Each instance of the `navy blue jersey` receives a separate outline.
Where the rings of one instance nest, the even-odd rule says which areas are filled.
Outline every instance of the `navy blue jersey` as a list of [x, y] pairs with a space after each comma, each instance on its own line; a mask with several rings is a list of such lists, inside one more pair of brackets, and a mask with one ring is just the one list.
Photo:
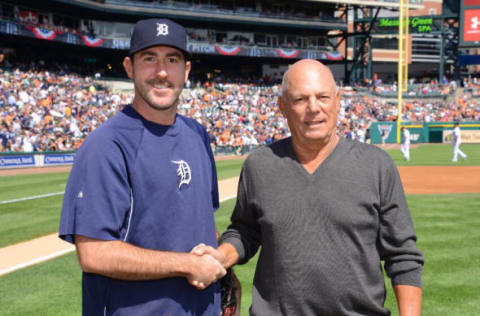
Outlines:
[[[193, 120], [177, 114], [174, 125], [162, 126], [143, 119], [132, 107], [127, 106], [124, 110], [92, 133], [78, 151], [68, 182], [64, 199], [60, 228], [60, 237], [72, 243], [76, 234], [100, 240], [121, 240], [143, 248], [168, 251], [188, 252], [200, 242], [217, 247], [214, 219], [214, 212], [219, 203], [216, 171], [209, 137], [204, 128]], [[83, 315], [219, 315], [219, 284], [214, 284], [204, 290], [200, 291], [191, 286], [185, 278], [171, 278], [149, 281], [122, 281], [95, 274], [83, 273]]]

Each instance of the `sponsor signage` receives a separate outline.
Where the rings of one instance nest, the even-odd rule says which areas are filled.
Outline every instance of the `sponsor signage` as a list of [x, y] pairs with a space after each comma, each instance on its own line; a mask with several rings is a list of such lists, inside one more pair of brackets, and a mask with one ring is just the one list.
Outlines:
[[35, 164], [34, 155], [17, 155], [13, 156], [7, 155], [5, 156], [0, 156], [0, 168], [5, 168], [24, 167], [28, 167], [35, 166]]
[[214, 54], [215, 52], [215, 47], [214, 45], [206, 44], [191, 43], [187, 43], [187, 50], [193, 53], [199, 53]]
[[423, 134], [424, 129], [422, 128], [424, 127], [416, 128], [409, 128], [408, 125], [404, 127], [406, 127], [410, 133], [410, 139], [411, 143], [422, 143], [426, 142], [426, 140]]
[[464, 5], [467, 6], [480, 6], [480, 0], [464, 0]]
[[464, 18], [463, 39], [464, 41], [469, 42], [480, 41], [480, 9], [473, 9], [469, 10], [464, 10]]
[[460, 36], [459, 47], [480, 47], [480, 0], [461, 0], [460, 17]]
[[372, 144], [388, 143], [396, 143], [396, 123], [392, 122], [373, 122], [370, 127], [371, 139]]
[[75, 154], [76, 153], [70, 153], [68, 154], [49, 154], [44, 156], [44, 160], [43, 164], [46, 165], [57, 165], [72, 164], [74, 160]]
[[[461, 130], [461, 143], [480, 143], [480, 130]], [[446, 143], [452, 143], [452, 138], [453, 130], [443, 130], [443, 142]]]
[[[435, 26], [434, 22], [432, 17], [409, 17], [409, 33], [430, 33]], [[380, 18], [377, 23], [377, 28], [383, 30], [387, 29], [390, 31], [394, 30], [398, 31], [399, 23], [399, 18]]]

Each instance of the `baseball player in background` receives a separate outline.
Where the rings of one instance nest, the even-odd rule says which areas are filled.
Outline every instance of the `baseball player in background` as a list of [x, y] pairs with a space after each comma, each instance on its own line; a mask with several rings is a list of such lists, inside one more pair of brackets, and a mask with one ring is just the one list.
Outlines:
[[220, 315], [220, 279], [227, 272], [213, 256], [191, 254], [192, 248], [199, 243], [217, 247], [217, 241], [214, 212], [219, 206], [216, 168], [206, 129], [192, 119], [177, 114], [179, 97], [190, 72], [191, 57], [186, 48], [186, 30], [181, 26], [166, 19], [150, 19], [137, 22], [133, 30], [129, 55], [123, 62], [126, 73], [133, 80], [135, 91], [133, 102], [89, 135], [77, 153], [65, 192], [59, 237], [75, 244], [82, 272], [83, 316], [110, 315], [120, 316], [143, 315], [203, 315]]
[[410, 147], [410, 133], [407, 128], [403, 127], [401, 127], [402, 137], [403, 135], [401, 146], [401, 151], [404, 157], [408, 162], [410, 157], [409, 151]]
[[457, 162], [458, 156], [459, 154], [461, 158], [465, 160], [468, 156], [460, 150], [461, 138], [461, 133], [459, 125], [459, 122], [455, 122], [452, 136], [453, 152], [453, 157], [452, 162]]

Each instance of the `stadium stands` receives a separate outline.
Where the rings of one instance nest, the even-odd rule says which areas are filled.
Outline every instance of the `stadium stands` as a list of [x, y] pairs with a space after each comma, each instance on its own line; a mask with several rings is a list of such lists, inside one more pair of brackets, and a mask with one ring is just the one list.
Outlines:
[[[73, 150], [78, 148], [86, 136], [125, 105], [131, 103], [132, 95], [125, 92], [115, 92], [99, 85], [90, 77], [83, 77], [73, 73], [58, 73], [39, 69], [37, 65], [34, 70], [6, 70], [0, 73], [0, 152], [56, 151]], [[280, 88], [280, 84], [267, 84], [265, 80], [247, 80], [240, 77], [232, 78], [218, 77], [217, 81], [198, 83], [183, 94], [179, 112], [194, 118], [205, 126], [211, 135], [217, 153], [231, 153], [242, 154], [260, 145], [267, 144], [279, 137], [288, 136], [288, 126], [279, 112], [276, 104]], [[382, 85], [375, 87], [343, 87], [341, 109], [339, 117], [339, 133], [349, 138], [368, 141], [368, 128], [373, 121], [394, 121], [397, 116], [397, 106], [386, 98], [381, 99], [377, 90], [391, 90], [393, 85]], [[480, 100], [476, 98], [475, 92], [479, 89], [477, 80], [472, 79], [467, 86], [474, 91], [456, 99], [452, 94], [447, 100], [443, 95], [439, 98], [437, 92], [447, 89], [443, 85], [417, 84], [415, 90], [430, 98], [412, 98], [407, 100], [402, 119], [404, 121], [422, 122], [464, 120], [480, 120]]]
[[11, 72], [7, 70], [0, 74], [0, 152], [18, 152], [68, 150], [73, 150], [77, 149], [85, 137], [108, 118], [119, 110], [123, 104], [131, 103], [131, 98], [126, 95], [121, 95], [102, 89], [89, 77], [81, 77], [73, 73], [59, 74], [46, 71], [21, 71], [17, 69]]
[[[188, 46], [194, 55], [191, 79], [183, 96], [180, 111], [204, 124], [210, 133], [217, 153], [232, 152], [240, 154], [258, 146], [288, 135], [288, 129], [276, 106], [281, 74], [294, 59], [305, 58], [318, 59], [336, 68], [336, 76], [344, 74], [340, 66], [343, 58], [341, 54], [331, 50], [332, 37], [327, 41], [327, 34], [333, 30], [346, 29], [347, 25], [334, 2], [219, 0], [132, 0], [54, 1], [59, 5], [54, 6], [31, 0], [0, 1], [0, 37], [5, 40], [1, 45], [9, 51], [0, 69], [0, 152], [75, 150], [89, 133], [131, 101], [132, 95], [126, 92], [117, 92], [101, 86], [92, 79], [94, 75], [125, 77], [121, 62], [128, 48], [131, 26], [139, 17], [158, 16], [173, 16], [186, 26], [189, 35]], [[412, 82], [404, 96], [406, 103], [402, 117], [404, 122], [422, 122], [464, 120], [479, 120], [480, 81], [474, 77], [464, 80], [464, 94], [459, 94], [456, 83], [446, 81]], [[397, 119], [396, 83], [367, 82], [362, 85], [342, 88], [342, 106], [339, 119], [339, 133], [347, 137], [368, 141], [370, 123], [377, 121], [393, 121]], [[422, 0], [411, 0], [410, 4], [421, 4]], [[76, 54], [69, 54], [74, 47]], [[55, 33], [55, 39], [47, 36]]]

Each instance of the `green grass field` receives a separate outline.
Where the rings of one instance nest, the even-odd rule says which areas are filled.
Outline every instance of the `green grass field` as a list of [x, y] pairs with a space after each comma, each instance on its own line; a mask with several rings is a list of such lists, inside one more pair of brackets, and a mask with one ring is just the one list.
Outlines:
[[410, 161], [405, 161], [400, 151], [401, 150], [390, 150], [386, 151], [391, 155], [397, 166], [476, 166], [480, 165], [480, 144], [462, 144], [460, 147], [463, 152], [469, 157], [464, 161], [459, 156], [457, 164], [452, 162], [453, 152], [452, 146], [448, 144], [421, 144], [414, 148], [413, 149], [413, 144], [410, 149]]
[[[424, 288], [423, 315], [478, 315], [476, 308], [480, 301], [480, 221], [480, 193], [470, 194], [421, 195], [409, 195], [407, 198], [417, 231], [419, 248], [424, 252], [426, 261], [423, 279]], [[0, 315], [81, 315], [81, 272], [74, 253], [11, 273], [0, 277]], [[57, 231], [63, 195], [58, 195], [46, 198], [5, 204], [0, 204], [0, 247], [40, 236]], [[67, 173], [44, 175], [0, 177], [0, 201], [60, 191], [64, 190]], [[399, 150], [388, 151], [398, 165], [451, 165], [451, 146], [442, 145], [423, 145], [411, 151], [412, 161], [404, 163]], [[251, 289], [256, 257], [247, 264], [234, 268], [242, 284], [242, 315], [248, 315], [248, 308], [251, 303]], [[227, 160], [218, 162], [219, 179], [223, 179], [238, 175], [242, 161]], [[222, 204], [216, 215], [218, 230], [223, 231], [228, 224], [234, 200], [228, 200]], [[470, 158], [458, 165], [480, 165], [480, 145], [462, 145], [462, 149]], [[393, 293], [387, 280], [388, 295], [386, 305], [397, 315]]]
[[[0, 243], [0, 247], [28, 240], [57, 232], [59, 227], [59, 221], [62, 203], [63, 199], [63, 195], [59, 194], [54, 196], [11, 203], [0, 204]], [[63, 192], [65, 188], [68, 177], [68, 173], [64, 172], [63, 173], [5, 176], [0, 178], [0, 202], [27, 197], [36, 196], [44, 194]], [[217, 162], [217, 167], [220, 180], [240, 175], [239, 174], [243, 160], [224, 160]]]

